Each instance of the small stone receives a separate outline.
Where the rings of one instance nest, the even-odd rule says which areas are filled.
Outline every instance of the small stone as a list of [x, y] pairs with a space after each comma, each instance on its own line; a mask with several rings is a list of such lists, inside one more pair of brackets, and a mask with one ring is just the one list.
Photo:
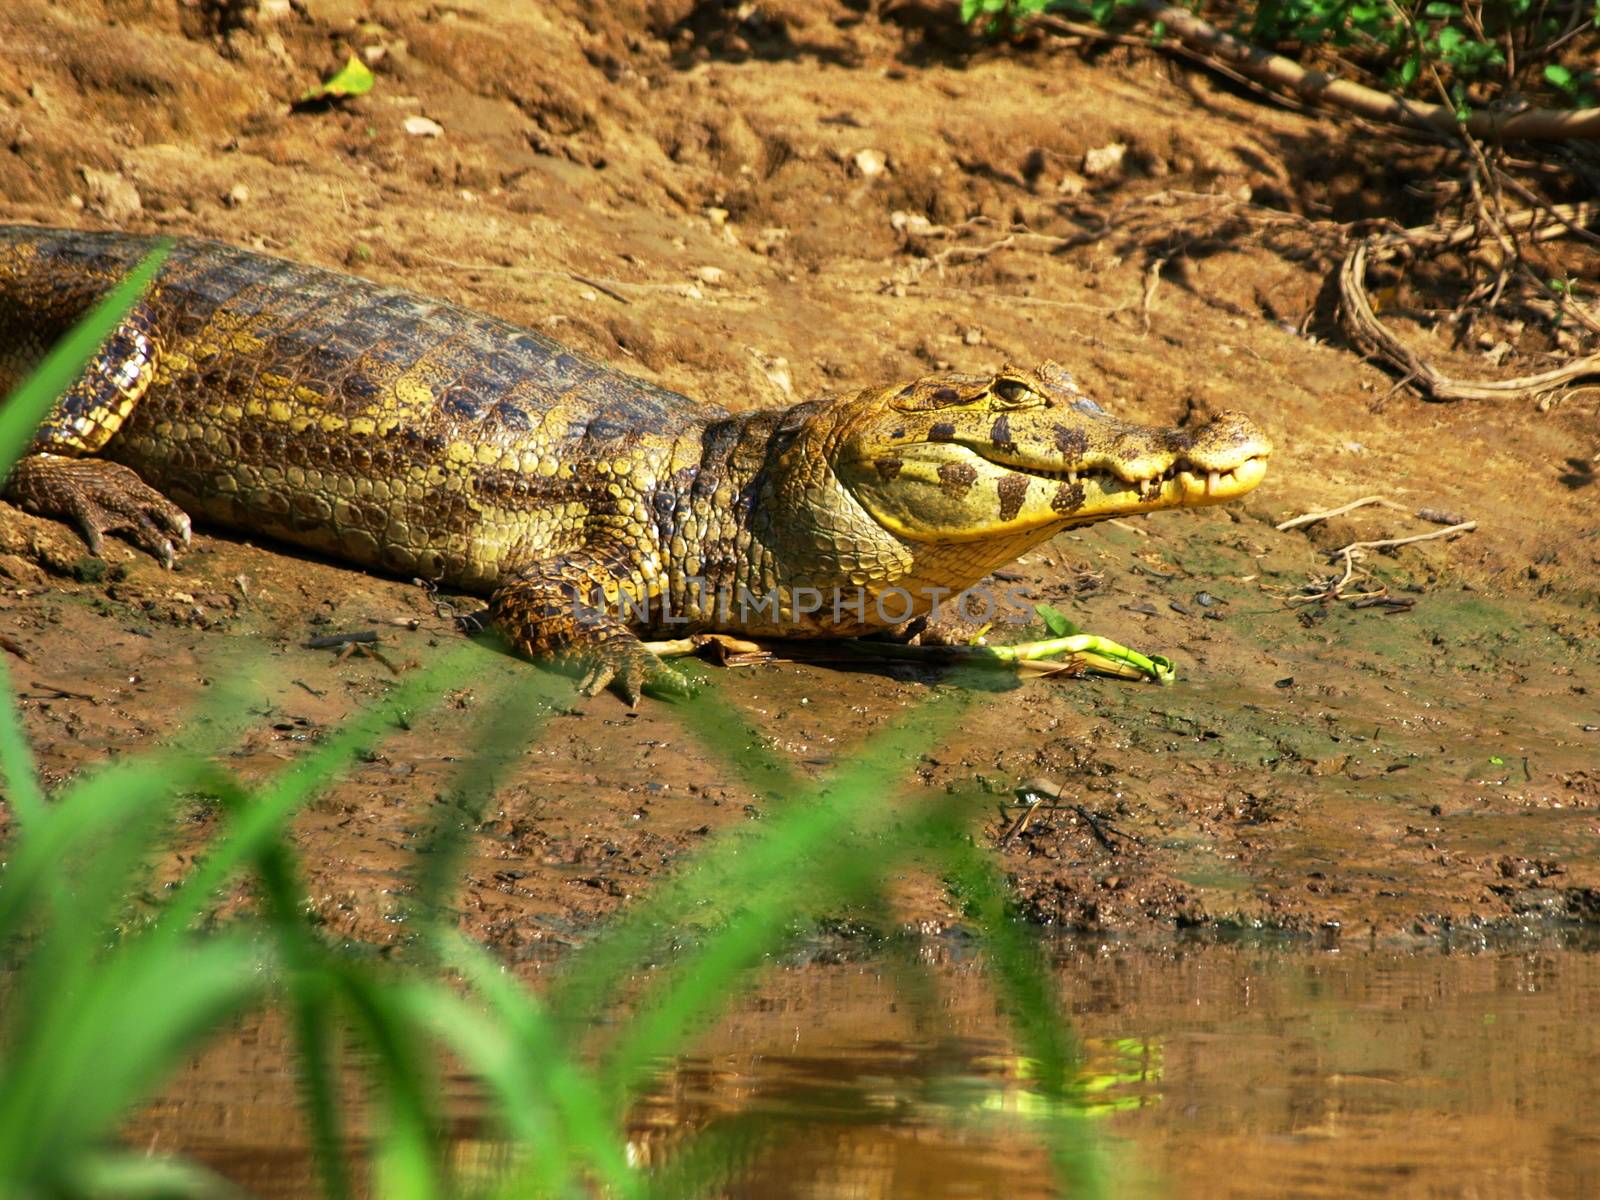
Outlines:
[[749, 350], [767, 378], [784, 397], [789, 398], [793, 396], [793, 382], [789, 362], [785, 357], [769, 355], [754, 347]]
[[891, 226], [897, 231], [909, 236], [928, 235], [934, 227], [931, 221], [924, 215], [896, 209], [890, 216]]
[[1082, 194], [1087, 189], [1087, 180], [1077, 172], [1069, 170], [1064, 172], [1057, 186], [1057, 194], [1070, 197]]
[[762, 228], [753, 248], [758, 252], [769, 256], [777, 252], [785, 243], [789, 236], [789, 230], [783, 227], [771, 226]]
[[716, 266], [706, 265], [697, 269], [696, 276], [700, 281], [708, 285], [717, 286], [723, 283], [725, 272]]
[[730, 215], [728, 209], [717, 207], [709, 207], [704, 210], [704, 214], [713, 226], [720, 227], [726, 224]]
[[250, 200], [250, 192], [244, 184], [235, 184], [222, 198], [224, 205], [230, 208], [237, 208], [242, 206]]
[[872, 149], [863, 149], [854, 156], [854, 163], [858, 172], [865, 178], [872, 179], [884, 174], [887, 169], [887, 160], [882, 152]]
[[364, 48], [361, 52], [363, 60], [370, 66], [376, 65], [387, 55], [387, 47], [380, 45], [372, 45]]
[[80, 173], [85, 181], [89, 204], [112, 223], [123, 223], [142, 212], [142, 203], [139, 193], [132, 183], [119, 175], [87, 167], [80, 167]]
[[965, 344], [969, 346], [981, 345], [984, 339], [982, 331], [976, 327], [969, 327], [963, 332], [962, 339]]
[[1090, 149], [1085, 153], [1082, 164], [1083, 174], [1091, 178], [1101, 178], [1120, 173], [1128, 148], [1126, 144], [1119, 142], [1113, 142], [1104, 146]]
[[413, 115], [405, 118], [402, 124], [403, 128], [406, 133], [414, 136], [439, 137], [445, 132], [440, 124], [425, 116]]

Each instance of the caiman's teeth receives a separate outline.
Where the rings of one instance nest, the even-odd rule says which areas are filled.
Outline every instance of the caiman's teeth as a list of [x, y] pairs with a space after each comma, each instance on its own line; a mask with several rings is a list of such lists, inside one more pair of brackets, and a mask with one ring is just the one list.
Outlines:
[[1211, 495], [1217, 490], [1219, 483], [1220, 473], [1212, 469], [1207, 476], [1206, 495]]
[[1069, 484], [1075, 485], [1079, 482], [1078, 477], [1078, 473], [1074, 470], [1070, 470], [1066, 472], [1066, 479]]

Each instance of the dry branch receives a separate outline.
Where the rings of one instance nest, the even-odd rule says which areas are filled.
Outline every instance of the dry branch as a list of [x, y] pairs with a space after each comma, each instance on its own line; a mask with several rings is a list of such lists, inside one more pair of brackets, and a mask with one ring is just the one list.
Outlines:
[[1308, 513], [1283, 521], [1275, 526], [1276, 531], [1286, 531], [1341, 515], [1367, 505], [1378, 504], [1400, 511], [1405, 511], [1405, 507], [1378, 495], [1369, 495], [1331, 509]]
[[1578, 110], [1525, 109], [1514, 113], [1473, 112], [1462, 122], [1448, 106], [1401, 98], [1303, 66], [1287, 58], [1252, 46], [1184, 10], [1155, 0], [1144, 0], [1131, 7], [1149, 22], [1160, 22], [1187, 46], [1251, 78], [1286, 89], [1304, 100], [1327, 103], [1369, 118], [1444, 134], [1457, 134], [1463, 129], [1474, 137], [1492, 140], [1557, 140], [1600, 139], [1600, 109]]
[[1348, 557], [1359, 550], [1391, 548], [1429, 540], [1433, 540], [1473, 531], [1477, 528], [1477, 521], [1468, 521], [1450, 527], [1405, 537], [1397, 538], [1355, 542], [1345, 546], [1334, 552], [1334, 556], [1342, 555]]
[[[1366, 291], [1365, 281], [1369, 262], [1390, 260], [1408, 251], [1424, 250], [1432, 254], [1470, 241], [1480, 233], [1477, 223], [1466, 222], [1452, 226], [1431, 226], [1371, 237], [1354, 247], [1341, 265], [1338, 280], [1345, 326], [1355, 343], [1370, 355], [1382, 359], [1402, 375], [1404, 383], [1414, 383], [1425, 397], [1439, 401], [1519, 398], [1551, 391], [1583, 377], [1600, 374], [1600, 353], [1583, 356], [1545, 372], [1503, 380], [1458, 380], [1450, 378], [1407, 347], [1378, 319]], [[1533, 228], [1534, 239], [1559, 236], [1594, 219], [1600, 212], [1600, 205], [1557, 205], [1545, 210], [1528, 210], [1508, 215], [1501, 226], [1506, 230]]]

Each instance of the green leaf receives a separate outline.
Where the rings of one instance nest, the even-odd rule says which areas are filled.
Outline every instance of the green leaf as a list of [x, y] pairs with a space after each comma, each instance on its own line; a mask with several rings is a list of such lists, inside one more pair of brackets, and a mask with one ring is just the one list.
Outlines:
[[1434, 0], [1425, 6], [1424, 15], [1434, 18], [1449, 20], [1458, 18], [1463, 14], [1460, 6]]
[[339, 99], [363, 95], [371, 91], [377, 79], [367, 65], [356, 55], [352, 53], [342, 68], [317, 86], [310, 89], [302, 95], [300, 102]]
[[1402, 85], [1409, 86], [1419, 77], [1421, 62], [1420, 56], [1415, 56], [1407, 59], [1402, 65], [1400, 71], [1400, 77]]
[[961, 0], [960, 18], [963, 24], [970, 24], [980, 12], [981, 0]]
[[1056, 637], [1068, 637], [1075, 636], [1081, 631], [1067, 616], [1051, 605], [1042, 603], [1035, 606], [1035, 612], [1041, 618], [1052, 635]]
[[1575, 78], [1572, 72], [1564, 66], [1552, 63], [1545, 66], [1543, 72], [1545, 80], [1554, 86], [1570, 94], [1576, 87]]

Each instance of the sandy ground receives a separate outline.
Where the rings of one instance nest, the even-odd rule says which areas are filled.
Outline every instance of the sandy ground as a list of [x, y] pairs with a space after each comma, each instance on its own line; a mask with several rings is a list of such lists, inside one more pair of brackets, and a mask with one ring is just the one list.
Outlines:
[[[1600, 697], [1595, 390], [1550, 405], [1424, 405], [1351, 352], [1332, 322], [1328, 219], [1418, 221], [1435, 155], [1262, 104], [1150, 54], [971, 44], [942, 6], [773, 3], [395, 3], [330, 0], [236, 4], [13, 0], [0, 11], [0, 221], [205, 235], [435, 294], [541, 329], [617, 367], [737, 409], [786, 403], [825, 388], [1059, 358], [1109, 410], [1170, 424], [1229, 407], [1252, 412], [1280, 446], [1267, 482], [1243, 504], [1064, 535], [1015, 568], [1023, 584], [1094, 631], [1180, 660], [1179, 686], [1041, 680], [986, 696], [957, 736], [916, 764], [910, 796], [977, 788], [974, 829], [1001, 854], [1029, 914], [1064, 927], [1152, 936], [1186, 928], [1277, 928], [1325, 938], [1408, 940], [1600, 916]], [[102, 572], [71, 533], [0, 504], [0, 623], [42, 766], [53, 780], [173, 733], [239, 661], [266, 662], [270, 697], [231, 761], [259, 778], [394, 681], [385, 663], [303, 648], [315, 633], [384, 624], [384, 653], [397, 668], [433, 659], [457, 638], [447, 612], [420, 589], [207, 530], [172, 575], [119, 544]], [[663, 704], [632, 713], [603, 697], [567, 714], [530, 713], [530, 739], [475, 847], [461, 901], [465, 924], [513, 956], [568, 941], [697, 847], [769, 806], [699, 747]], [[497, 688], [525, 666], [486, 654], [480, 679], [392, 738], [295, 827], [318, 906], [333, 931], [385, 942], [416, 833], [430, 824]], [[718, 681], [773, 745], [815, 774], [935, 689], [922, 673], [783, 664], [725, 672]], [[1371, 493], [1476, 519], [1477, 532], [1373, 557], [1378, 576], [1410, 610], [1286, 603], [1341, 544], [1436, 529], [1386, 507], [1280, 534], [1276, 521]], [[323, 110], [291, 111], [291, 102], [355, 51], [378, 73], [371, 94]], [[1065, 804], [1015, 828], [1014, 788], [1041, 775], [1065, 788]], [[930, 929], [955, 918], [935, 887], [907, 885], [907, 917]], [[1441, 332], [1411, 325], [1410, 337], [1465, 368]], [[213, 816], [201, 808], [184, 827], [186, 845], [202, 843]]]

